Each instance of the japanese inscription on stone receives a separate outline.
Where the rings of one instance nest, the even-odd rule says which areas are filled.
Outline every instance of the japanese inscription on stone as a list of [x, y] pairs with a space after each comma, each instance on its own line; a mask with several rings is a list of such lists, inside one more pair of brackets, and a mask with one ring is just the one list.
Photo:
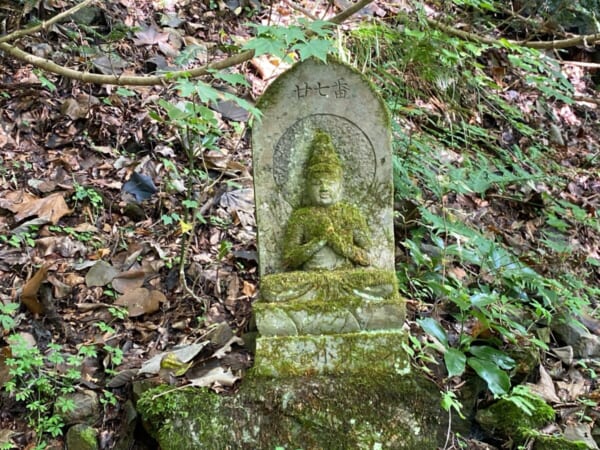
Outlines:
[[296, 85], [294, 91], [297, 99], [304, 98], [311, 95], [328, 96], [332, 91], [336, 98], [346, 98], [349, 92], [349, 87], [343, 78], [341, 78], [331, 84], [321, 83], [320, 81], [310, 86], [308, 82], [304, 82], [302, 86], [297, 84]]

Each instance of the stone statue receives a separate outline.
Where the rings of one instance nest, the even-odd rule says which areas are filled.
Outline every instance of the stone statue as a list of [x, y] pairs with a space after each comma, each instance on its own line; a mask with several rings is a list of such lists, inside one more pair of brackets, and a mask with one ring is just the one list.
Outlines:
[[394, 251], [392, 163], [390, 121], [385, 105], [358, 71], [333, 60], [327, 64], [311, 59], [296, 65], [275, 80], [257, 104], [265, 116], [253, 126], [253, 160], [260, 284], [260, 295], [253, 305], [254, 316], [260, 337], [257, 341], [256, 365], [265, 373], [290, 373], [290, 366], [321, 372], [332, 371], [358, 364], [359, 358], [345, 358], [343, 352], [370, 354], [382, 343], [389, 347], [388, 335], [402, 340], [406, 301], [399, 295], [396, 277]]
[[287, 224], [283, 249], [283, 261], [289, 272], [267, 276], [263, 279], [262, 288], [263, 296], [267, 301], [276, 302], [295, 300], [314, 300], [319, 298], [329, 300], [357, 297], [369, 299], [386, 298], [394, 292], [394, 272], [370, 268], [369, 257], [370, 240], [367, 222], [358, 208], [341, 200], [343, 191], [343, 166], [329, 135], [318, 129], [312, 141], [305, 173], [305, 205], [293, 211]]
[[291, 269], [314, 270], [327, 269], [325, 270], [345, 269], [357, 266], [369, 266], [369, 260], [367, 251], [370, 243], [366, 221], [359, 210], [354, 206], [341, 202], [343, 170], [340, 159], [334, 148], [329, 135], [319, 130], [315, 134], [306, 173], [306, 183], [305, 192], [307, 205], [294, 211], [288, 222], [284, 245], [284, 264]]

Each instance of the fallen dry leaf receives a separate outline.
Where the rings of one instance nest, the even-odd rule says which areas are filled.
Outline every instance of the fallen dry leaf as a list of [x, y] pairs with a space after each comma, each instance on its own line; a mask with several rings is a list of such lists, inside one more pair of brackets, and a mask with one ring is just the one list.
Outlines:
[[155, 290], [150, 290], [146, 288], [138, 288], [121, 295], [115, 302], [115, 304], [121, 306], [125, 306], [128, 310], [129, 317], [137, 317], [144, 314], [149, 314], [155, 312], [159, 309], [160, 303], [166, 301], [166, 298], [162, 292]]
[[551, 377], [546, 370], [541, 364], [539, 370], [540, 377], [538, 383], [535, 384], [531, 383], [525, 383], [530, 388], [532, 392], [536, 393], [546, 401], [552, 403], [559, 403], [560, 399], [557, 395], [553, 381]]
[[118, 275], [118, 271], [112, 265], [105, 261], [99, 260], [92, 266], [86, 275], [85, 280], [87, 287], [104, 286], [111, 282], [114, 278], [114, 277]]
[[249, 297], [253, 297], [256, 291], [256, 287], [255, 285], [244, 280], [243, 283], [242, 293], [246, 296]]
[[55, 298], [60, 299], [65, 298], [72, 293], [72, 286], [63, 282], [60, 280], [52, 276], [48, 277], [48, 281], [53, 287], [53, 293]]
[[77, 285], [82, 284], [85, 282], [85, 278], [75, 273], [68, 273], [64, 275], [64, 282], [70, 286], [72, 287]]
[[[6, 359], [11, 358], [12, 354], [9, 346], [0, 347], [0, 385], [5, 386], [3, 385], [13, 377], [9, 373], [10, 368], [6, 363]], [[0, 441], [1, 444], [1, 438]]]
[[161, 368], [161, 363], [164, 357], [169, 354], [173, 355], [184, 363], [188, 363], [195, 357], [211, 342], [209, 341], [201, 341], [203, 342], [196, 343], [173, 349], [169, 352], [163, 352], [154, 356], [149, 360], [145, 362], [139, 370], [138, 374], [149, 374], [154, 375], [158, 374]]
[[27, 283], [23, 286], [21, 296], [21, 301], [31, 313], [38, 314], [43, 314], [44, 308], [37, 298], [38, 292], [42, 284], [46, 279], [48, 270], [51, 264], [46, 264], [41, 267]]
[[232, 345], [235, 344], [242, 346], [244, 345], [244, 341], [239, 337], [235, 336], [233, 336], [219, 349], [215, 352], [212, 356], [218, 359], [221, 359], [226, 356], [226, 354], [232, 351]]
[[63, 257], [72, 257], [78, 253], [84, 256], [87, 252], [87, 248], [84, 243], [74, 240], [67, 236], [48, 236], [36, 240], [36, 246], [39, 246], [40, 250], [44, 256], [48, 256], [54, 253], [58, 253]]
[[37, 199], [35, 196], [24, 191], [9, 191], [4, 193], [0, 199], [0, 207], [8, 210], [14, 213], [18, 212], [18, 208], [19, 208], [21, 204], [33, 201]]
[[142, 287], [145, 279], [146, 275], [145, 271], [141, 270], [130, 270], [130, 271], [119, 273], [112, 281], [112, 287], [118, 292], [122, 294], [135, 289]]
[[157, 44], [162, 42], [166, 43], [169, 37], [169, 33], [163, 33], [159, 32], [156, 28], [151, 26], [144, 30], [137, 31], [135, 34], [136, 38], [133, 41], [135, 45], [139, 46], [148, 45], [152, 45]]
[[7, 209], [15, 213], [15, 220], [20, 221], [31, 216], [36, 216], [49, 222], [55, 224], [64, 216], [69, 214], [73, 211], [68, 208], [62, 194], [55, 193], [43, 198], [38, 198], [27, 193], [23, 192], [14, 192], [6, 195], [0, 200], [0, 207]]
[[73, 98], [68, 98], [62, 103], [60, 110], [61, 114], [67, 116], [73, 120], [84, 119], [88, 114], [90, 110], [89, 104], [83, 104], [79, 102]]
[[282, 62], [279, 58], [265, 55], [261, 55], [252, 59], [251, 63], [255, 68], [260, 76], [263, 80], [267, 80], [272, 78], [285, 70], [290, 67], [290, 65]]
[[16, 431], [9, 429], [1, 429], [0, 432], [0, 445], [4, 445], [5, 444], [9, 446], [6, 448], [17, 448], [13, 445], [12, 438], [13, 436], [17, 436], [19, 433]]

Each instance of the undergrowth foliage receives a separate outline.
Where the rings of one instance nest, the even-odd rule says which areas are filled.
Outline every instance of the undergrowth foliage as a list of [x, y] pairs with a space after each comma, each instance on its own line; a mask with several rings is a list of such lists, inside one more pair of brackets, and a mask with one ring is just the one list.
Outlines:
[[[416, 321], [431, 339], [423, 339], [413, 332], [407, 350], [426, 371], [439, 359], [444, 361], [447, 377], [442, 407], [461, 413], [461, 405], [453, 390], [468, 369], [483, 379], [492, 395], [510, 401], [530, 415], [535, 407], [530, 393], [520, 384], [519, 365], [525, 357], [534, 358], [548, 347], [547, 327], [555, 320], [577, 321], [578, 315], [600, 297], [598, 260], [572, 244], [572, 235], [600, 234], [599, 212], [559, 193], [566, 190], [574, 173], [555, 163], [557, 149], [549, 144], [553, 130], [545, 124], [552, 121], [557, 105], [572, 105], [573, 88], [554, 60], [539, 51], [514, 45], [502, 39], [493, 44], [465, 40], [429, 26], [421, 2], [415, 2], [414, 14], [400, 13], [390, 22], [367, 22], [339, 37], [327, 21], [303, 21], [284, 27], [249, 24], [257, 35], [242, 48], [276, 56], [287, 62], [315, 57], [324, 61], [334, 51], [366, 73], [377, 85], [394, 118], [394, 181], [397, 204], [397, 236], [401, 251], [397, 274], [403, 295], [419, 302]], [[173, 131], [189, 165], [182, 169], [165, 157], [165, 190], [177, 192], [181, 207], [164, 206], [161, 218], [164, 225], [177, 224], [182, 237], [179, 257], [180, 279], [187, 289], [185, 270], [189, 240], [196, 226], [217, 218], [203, 216], [198, 191], [209, 191], [217, 181], [210, 179], [203, 156], [209, 151], [219, 151], [220, 123], [212, 108], [220, 101], [229, 101], [259, 120], [261, 114], [249, 102], [229, 92], [248, 83], [241, 74], [214, 71], [202, 81], [180, 78], [173, 86], [179, 101], [159, 100], [149, 115]], [[63, 433], [63, 414], [75, 407], [67, 397], [81, 382], [83, 361], [103, 351], [106, 373], [112, 375], [123, 360], [122, 349], [105, 344], [100, 348], [81, 346], [75, 355], [52, 343], [41, 351], [13, 334], [18, 304], [0, 304], [0, 330], [10, 345], [10, 354], [4, 356], [12, 378], [1, 387], [26, 407], [29, 424], [36, 433], [36, 448], [45, 448], [48, 438]], [[588, 0], [571, 5], [561, 0], [550, 0], [544, 19], [559, 17], [580, 33], [589, 32], [589, 11], [598, 10], [598, 0]], [[502, 14], [501, 2], [482, 0], [441, 2], [449, 14], [456, 13], [455, 7], [468, 9], [476, 26], [491, 23], [490, 15]], [[75, 184], [74, 202], [90, 204], [96, 217], [102, 209], [102, 198], [96, 190]], [[0, 236], [0, 241], [15, 247], [34, 247], [35, 228], [11, 237]], [[525, 34], [523, 26], [512, 15], [503, 22], [503, 32], [516, 39]], [[198, 49], [191, 46], [175, 61], [180, 68], [193, 60]], [[0, 179], [8, 185], [18, 183], [0, 160]], [[102, 403], [105, 407], [116, 404], [116, 396], [104, 390]], [[112, 337], [117, 330], [102, 321], [95, 326]], [[583, 166], [597, 171], [599, 159], [593, 156]], [[39, 72], [39, 79], [49, 90], [57, 88]], [[231, 244], [224, 240], [218, 258], [229, 252]], [[112, 309], [113, 319], [124, 320], [123, 312]], [[120, 88], [119, 95], [128, 96], [132, 92]], [[498, 216], [511, 218], [499, 223]], [[196, 295], [192, 285], [187, 294]]]
[[[462, 375], [468, 366], [483, 379], [494, 396], [506, 396], [527, 411], [524, 393], [511, 391], [511, 377], [516, 376], [517, 355], [527, 348], [534, 354], [549, 347], [545, 334], [538, 332], [555, 320], [577, 320], [578, 314], [598, 296], [597, 277], [598, 261], [568, 243], [573, 231], [598, 230], [598, 215], [557, 195], [569, 184], [568, 172], [553, 162], [554, 149], [548, 145], [550, 131], [543, 126], [538, 115], [549, 118], [554, 104], [571, 104], [573, 89], [555, 62], [537, 50], [512, 46], [503, 40], [494, 45], [465, 41], [427, 26], [426, 21], [399, 15], [394, 23], [367, 24], [353, 31], [347, 41], [355, 62], [377, 82], [393, 115], [395, 153], [394, 180], [398, 209], [398, 236], [404, 255], [397, 274], [404, 295], [427, 304], [418, 323], [434, 340], [434, 346], [443, 356], [449, 378]], [[520, 211], [512, 223], [496, 223], [493, 216], [494, 209]], [[423, 347], [429, 345], [412, 338], [413, 353], [425, 363], [433, 361]], [[519, 238], [524, 223], [529, 224], [528, 239]], [[523, 100], [511, 86], [517, 85], [530, 98]], [[564, 271], [567, 260], [578, 271]], [[446, 408], [456, 405], [446, 397]], [[499, 61], [497, 68], [490, 61]]]

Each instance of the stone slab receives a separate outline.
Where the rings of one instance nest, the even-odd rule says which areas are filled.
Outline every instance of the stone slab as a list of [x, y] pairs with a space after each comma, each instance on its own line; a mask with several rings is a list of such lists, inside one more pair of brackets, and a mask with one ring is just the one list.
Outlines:
[[167, 385], [146, 392], [137, 404], [145, 426], [156, 439], [161, 449], [172, 450], [207, 449], [212, 450], [250, 450], [283, 448], [287, 449], [368, 450], [379, 449], [402, 450], [433, 450], [443, 447], [448, 430], [448, 413], [440, 407], [439, 388], [420, 373], [416, 372], [405, 375], [372, 371], [367, 375], [307, 376], [301, 377], [281, 378], [274, 382], [271, 378], [251, 375], [245, 378], [238, 392], [227, 396], [217, 394], [206, 389], [175, 389]]
[[275, 303], [257, 302], [253, 305], [257, 327], [262, 336], [288, 336], [317, 334], [334, 334], [364, 331], [402, 328], [405, 317], [405, 300], [397, 296], [393, 298], [368, 301], [353, 299], [349, 301], [340, 300], [336, 301]]
[[327, 64], [315, 59], [309, 59], [294, 66], [276, 79], [259, 99], [258, 106], [263, 114], [262, 120], [253, 125], [252, 141], [260, 276], [285, 271], [281, 259], [285, 228], [292, 211], [302, 205], [304, 185], [303, 177], [310, 144], [319, 129], [329, 134], [342, 162], [344, 176], [342, 201], [356, 206], [367, 219], [372, 243], [369, 254], [373, 267], [394, 270], [392, 161], [389, 115], [382, 100], [362, 74], [349, 66], [332, 60]]
[[278, 377], [303, 376], [313, 374], [333, 375], [348, 374], [363, 374], [367, 376], [374, 371], [379, 371], [397, 375], [410, 374], [409, 358], [404, 349], [407, 341], [407, 334], [401, 330], [388, 330], [330, 335], [285, 336], [263, 337], [257, 338], [255, 361], [252, 373], [257, 376]]

